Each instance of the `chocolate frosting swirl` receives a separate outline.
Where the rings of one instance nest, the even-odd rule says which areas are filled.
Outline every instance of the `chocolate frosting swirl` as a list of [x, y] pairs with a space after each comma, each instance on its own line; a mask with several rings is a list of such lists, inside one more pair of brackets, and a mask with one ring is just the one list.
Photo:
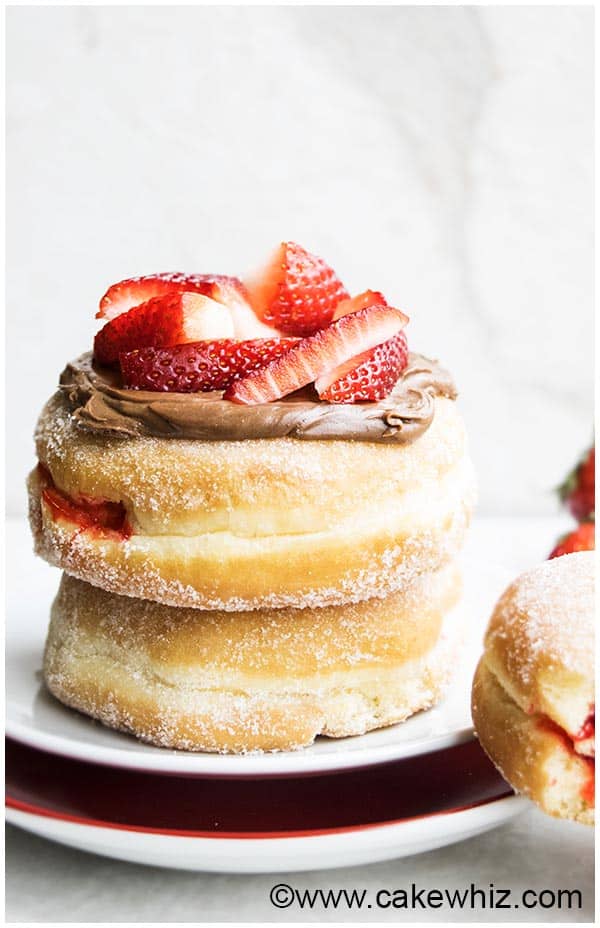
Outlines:
[[118, 371], [97, 366], [93, 361], [91, 353], [86, 353], [67, 365], [60, 378], [60, 388], [69, 402], [76, 425], [85, 431], [112, 436], [132, 437], [147, 436], [215, 441], [289, 437], [308, 440], [334, 439], [392, 443], [410, 443], [424, 433], [433, 419], [436, 395], [456, 399], [456, 391], [451, 375], [434, 361], [417, 354], [410, 353], [408, 365], [389, 396], [378, 403], [331, 404], [319, 400], [313, 388], [306, 388], [278, 401], [254, 406], [243, 406], [223, 399], [220, 392], [188, 394], [147, 392], [123, 388]]

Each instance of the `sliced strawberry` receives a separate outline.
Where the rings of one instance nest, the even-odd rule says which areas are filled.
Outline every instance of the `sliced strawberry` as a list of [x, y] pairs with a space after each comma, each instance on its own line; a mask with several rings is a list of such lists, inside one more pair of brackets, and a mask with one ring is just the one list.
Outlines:
[[226, 391], [224, 397], [238, 403], [250, 405], [269, 402], [292, 392], [312, 382], [347, 361], [394, 337], [401, 330], [408, 320], [404, 314], [394, 308], [377, 305], [347, 315], [311, 336], [300, 341], [280, 358], [270, 363], [263, 368], [235, 381]]
[[368, 290], [356, 296], [342, 300], [336, 307], [333, 317], [333, 322], [345, 315], [373, 305], [388, 305], [386, 300], [382, 293], [378, 291]]
[[143, 347], [163, 347], [208, 339], [231, 338], [234, 334], [232, 319], [229, 310], [221, 304], [201, 294], [184, 292], [151, 299], [118, 316], [106, 324], [96, 335], [94, 343], [95, 360], [103, 364], [113, 364], [118, 360], [119, 354]]
[[177, 272], [169, 272], [130, 278], [112, 285], [101, 299], [96, 317], [110, 320], [151, 299], [182, 292], [197, 292], [227, 305], [228, 301], [233, 299], [246, 301], [246, 290], [241, 281], [236, 278], [223, 275], [205, 274], [185, 274]]
[[348, 293], [332, 269], [320, 258], [308, 253], [303, 247], [291, 242], [284, 242], [278, 248], [265, 269], [253, 280], [246, 283], [251, 304], [259, 318], [266, 324], [274, 326], [283, 333], [307, 337], [331, 322], [336, 307], [340, 301], [348, 298]]
[[236, 278], [221, 276], [214, 278], [210, 291], [207, 295], [216, 301], [227, 307], [230, 312], [233, 324], [235, 338], [239, 340], [248, 340], [261, 338], [268, 339], [280, 337], [280, 332], [259, 320], [248, 300], [248, 293], [241, 281]]
[[125, 387], [141, 390], [169, 392], [203, 392], [223, 390], [236, 379], [262, 367], [282, 355], [299, 341], [294, 338], [258, 339], [242, 341], [227, 339], [200, 342], [163, 348], [142, 348], [121, 354], [119, 358]]
[[231, 315], [235, 338], [239, 340], [267, 339], [280, 338], [281, 332], [261, 321], [247, 301], [232, 292], [226, 293], [222, 292], [219, 301], [226, 305]]
[[408, 362], [408, 350], [405, 332], [401, 331], [390, 340], [354, 358], [318, 379], [314, 385], [321, 399], [333, 403], [351, 403], [381, 400], [388, 396]]

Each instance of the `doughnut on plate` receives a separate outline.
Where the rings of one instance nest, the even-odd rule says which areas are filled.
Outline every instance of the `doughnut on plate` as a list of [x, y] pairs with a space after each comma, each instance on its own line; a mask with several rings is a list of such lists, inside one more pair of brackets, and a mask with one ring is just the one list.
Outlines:
[[[467, 641], [457, 665], [455, 677], [442, 702], [432, 710], [418, 713], [405, 722], [358, 736], [343, 738], [318, 738], [312, 746], [299, 751], [238, 755], [226, 755], [167, 750], [142, 743], [127, 735], [109, 729], [85, 716], [66, 708], [48, 694], [41, 680], [42, 658], [49, 606], [59, 581], [56, 572], [33, 555], [26, 525], [18, 525], [9, 538], [7, 575], [10, 579], [7, 628], [7, 734], [24, 744], [76, 759], [125, 768], [170, 773], [195, 773], [199, 775], [256, 776], [324, 772], [361, 767], [414, 756], [451, 747], [472, 740], [468, 687], [464, 682], [471, 679], [481, 647], [483, 631], [492, 607], [511, 577], [504, 568], [486, 567], [478, 557], [475, 563], [466, 554], [463, 566], [464, 597], [451, 616], [451, 621], [467, 630]], [[474, 538], [473, 550], [477, 552], [477, 542]]]

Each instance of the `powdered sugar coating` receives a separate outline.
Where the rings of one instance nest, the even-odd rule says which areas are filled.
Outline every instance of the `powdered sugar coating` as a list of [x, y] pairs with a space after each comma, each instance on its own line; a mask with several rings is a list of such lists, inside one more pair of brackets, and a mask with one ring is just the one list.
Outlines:
[[265, 592], [252, 597], [232, 596], [225, 597], [211, 592], [207, 582], [200, 588], [173, 578], [166, 578], [151, 556], [139, 558], [136, 537], [120, 542], [95, 538], [84, 532], [74, 533], [59, 522], [43, 526], [39, 506], [34, 499], [31, 503], [31, 523], [36, 545], [36, 553], [73, 576], [118, 594], [157, 601], [172, 606], [236, 612], [265, 608], [291, 607], [300, 609], [359, 602], [372, 597], [383, 597], [409, 586], [420, 574], [440, 567], [456, 554], [462, 543], [470, 517], [470, 509], [462, 506], [443, 527], [437, 526], [435, 531], [424, 531], [404, 539], [402, 543], [386, 547], [380, 552], [373, 552], [363, 567], [350, 566], [340, 573], [335, 585], [312, 586], [310, 577], [304, 577], [302, 585], [292, 591]]
[[460, 547], [474, 501], [474, 480], [465, 445], [464, 427], [452, 401], [441, 398], [432, 427], [413, 445], [392, 447], [348, 442], [300, 442], [292, 438], [234, 442], [173, 441], [145, 437], [125, 440], [85, 434], [76, 428], [63, 396], [57, 395], [45, 406], [36, 435], [37, 451], [60, 490], [76, 497], [83, 494], [110, 499], [123, 505], [134, 534], [124, 541], [78, 530], [77, 524], [42, 513], [35, 473], [30, 480], [32, 519], [38, 553], [75, 576], [116, 593], [156, 600], [170, 605], [239, 611], [268, 606], [317, 606], [383, 596], [410, 583], [412, 578], [445, 562]]
[[595, 554], [591, 552], [579, 552], [546, 561], [521, 575], [506, 592], [497, 607], [487, 638], [489, 647], [497, 637], [509, 642], [512, 658], [524, 683], [529, 683], [535, 674], [540, 661], [550, 662], [555, 668], [593, 676], [594, 618]]
[[594, 606], [595, 552], [579, 552], [550, 560], [523, 574], [506, 590], [495, 609], [486, 635], [484, 662], [508, 695], [524, 713], [548, 718], [575, 739], [579, 737], [582, 729], [594, 708]]
[[54, 607], [44, 662], [45, 677], [51, 691], [61, 700], [115, 728], [131, 731], [143, 740], [178, 749], [240, 752], [296, 748], [311, 742], [318, 733], [341, 737], [398, 721], [435, 701], [448, 681], [454, 663], [451, 656], [458, 640], [457, 616], [440, 628], [443, 615], [453, 606], [461, 590], [455, 567], [420, 578], [412, 588], [391, 599], [354, 606], [311, 611], [283, 610], [240, 616], [171, 609], [141, 600], [124, 600], [64, 576]]

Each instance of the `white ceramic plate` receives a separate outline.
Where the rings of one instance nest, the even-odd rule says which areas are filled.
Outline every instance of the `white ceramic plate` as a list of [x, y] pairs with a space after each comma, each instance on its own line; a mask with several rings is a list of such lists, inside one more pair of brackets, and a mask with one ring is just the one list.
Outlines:
[[7, 734], [17, 740], [33, 747], [70, 757], [102, 764], [148, 771], [223, 776], [246, 776], [285, 775], [334, 771], [401, 759], [463, 743], [472, 737], [469, 703], [470, 683], [481, 645], [483, 630], [495, 601], [510, 579], [506, 569], [479, 561], [477, 551], [486, 549], [474, 526], [464, 564], [465, 595], [459, 608], [465, 612], [468, 638], [453, 684], [443, 704], [427, 712], [420, 713], [402, 724], [357, 737], [342, 739], [319, 738], [313, 746], [298, 752], [237, 756], [176, 752], [145, 745], [131, 737], [111, 730], [61, 705], [47, 693], [41, 681], [40, 670], [50, 604], [59, 581], [59, 572], [33, 557], [28, 527], [23, 522], [9, 523], [7, 542], [7, 577], [9, 581], [7, 612], [6, 662], [7, 666]]

